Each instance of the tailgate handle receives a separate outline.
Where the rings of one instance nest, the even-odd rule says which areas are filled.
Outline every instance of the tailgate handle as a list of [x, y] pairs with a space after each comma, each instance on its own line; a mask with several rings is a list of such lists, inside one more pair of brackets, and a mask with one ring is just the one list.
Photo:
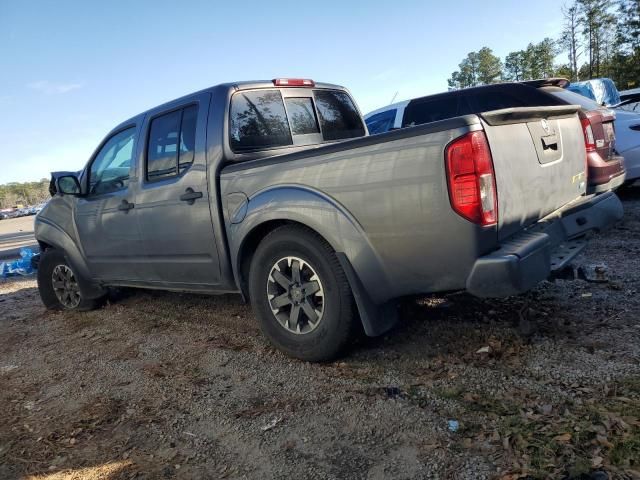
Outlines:
[[543, 149], [546, 150], [550, 149], [556, 151], [558, 150], [558, 146], [557, 135], [553, 134], [555, 135], [550, 135], [541, 137]]

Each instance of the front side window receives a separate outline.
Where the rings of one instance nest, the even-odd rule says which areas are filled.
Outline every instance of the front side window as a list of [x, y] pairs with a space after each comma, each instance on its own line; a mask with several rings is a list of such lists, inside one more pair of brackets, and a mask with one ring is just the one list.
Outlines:
[[195, 147], [195, 134], [197, 114], [197, 107], [193, 105], [183, 109], [171, 112], [153, 119], [149, 131], [149, 138], [147, 150], [146, 177], [151, 181], [173, 177], [184, 172], [193, 163]]
[[89, 176], [89, 193], [95, 195], [108, 193], [128, 187], [130, 169], [133, 156], [133, 149], [135, 134], [135, 127], [130, 127], [114, 135], [105, 143], [96, 156], [90, 167]]
[[392, 109], [373, 115], [366, 120], [367, 127], [370, 134], [377, 134], [384, 133], [388, 131], [394, 126], [397, 109]]
[[249, 91], [236, 93], [231, 99], [230, 131], [230, 141], [232, 149], [236, 151], [272, 148], [290, 145], [293, 143], [283, 100], [279, 90], [265, 90]]
[[360, 116], [350, 97], [345, 92], [332, 90], [314, 90], [314, 94], [324, 140], [335, 140], [365, 136], [365, 130]]

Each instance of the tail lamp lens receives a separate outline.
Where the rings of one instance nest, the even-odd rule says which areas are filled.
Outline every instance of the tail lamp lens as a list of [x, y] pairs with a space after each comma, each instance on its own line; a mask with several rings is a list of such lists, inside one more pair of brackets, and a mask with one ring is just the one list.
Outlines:
[[596, 144], [591, 124], [588, 118], [582, 118], [581, 121], [583, 129], [585, 140], [586, 152], [592, 152], [596, 151]]
[[458, 138], [447, 146], [445, 155], [450, 201], [453, 208], [459, 215], [472, 222], [484, 226], [497, 224], [498, 215], [497, 196], [494, 167], [487, 139], [483, 131], [475, 131]]

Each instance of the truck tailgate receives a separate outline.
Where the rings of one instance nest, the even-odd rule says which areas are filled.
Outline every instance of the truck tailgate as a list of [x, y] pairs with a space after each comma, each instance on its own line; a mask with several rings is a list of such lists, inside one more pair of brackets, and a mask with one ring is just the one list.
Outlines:
[[484, 113], [480, 115], [490, 147], [495, 170], [498, 201], [498, 237], [502, 240], [585, 194], [586, 189], [586, 152], [581, 124], [577, 114], [578, 106], [564, 106], [511, 108]]

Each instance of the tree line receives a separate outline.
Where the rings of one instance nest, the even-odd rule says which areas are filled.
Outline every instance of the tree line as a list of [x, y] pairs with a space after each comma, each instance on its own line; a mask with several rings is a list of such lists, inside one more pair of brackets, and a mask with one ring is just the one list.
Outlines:
[[[545, 38], [538, 43], [530, 43], [524, 49], [508, 53], [502, 62], [488, 46], [467, 54], [448, 80], [448, 86], [453, 89], [463, 88], [505, 81], [519, 81], [560, 76], [576, 81], [602, 77], [612, 78], [620, 90], [640, 86], [640, 0], [574, 0], [562, 7], [563, 31], [559, 39]], [[567, 63], [556, 64], [555, 59], [560, 53], [566, 53]]]
[[19, 205], [34, 205], [45, 201], [50, 197], [49, 188], [49, 179], [41, 179], [40, 181], [19, 183], [16, 182], [0, 185], [0, 209], [13, 208]]

